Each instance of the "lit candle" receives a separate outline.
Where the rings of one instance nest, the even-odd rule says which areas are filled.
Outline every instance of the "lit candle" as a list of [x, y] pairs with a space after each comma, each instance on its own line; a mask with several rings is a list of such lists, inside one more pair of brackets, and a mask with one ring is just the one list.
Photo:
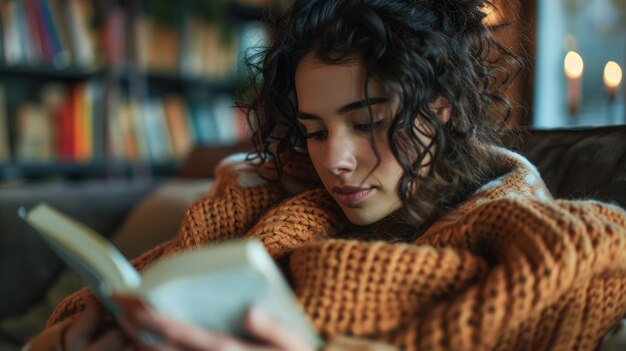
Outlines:
[[615, 98], [617, 90], [621, 82], [622, 76], [622, 71], [620, 67], [615, 61], [610, 61], [605, 65], [603, 78], [607, 94], [610, 101], [613, 101]]
[[564, 62], [564, 69], [567, 79], [567, 98], [568, 110], [570, 114], [576, 114], [580, 106], [581, 92], [581, 81], [584, 65], [583, 61], [580, 55], [573, 51], [567, 52]]

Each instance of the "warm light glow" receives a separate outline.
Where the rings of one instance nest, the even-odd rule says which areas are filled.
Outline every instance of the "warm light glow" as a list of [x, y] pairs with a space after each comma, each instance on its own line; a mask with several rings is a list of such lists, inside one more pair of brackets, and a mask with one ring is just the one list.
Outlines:
[[565, 74], [570, 78], [578, 78], [582, 76], [584, 65], [582, 57], [577, 53], [573, 51], [567, 52], [564, 62], [564, 66]]
[[618, 87], [621, 82], [622, 76], [622, 71], [620, 67], [617, 63], [613, 61], [609, 61], [605, 66], [604, 71], [604, 77], [603, 75], [605, 85], [610, 88], [614, 88]]

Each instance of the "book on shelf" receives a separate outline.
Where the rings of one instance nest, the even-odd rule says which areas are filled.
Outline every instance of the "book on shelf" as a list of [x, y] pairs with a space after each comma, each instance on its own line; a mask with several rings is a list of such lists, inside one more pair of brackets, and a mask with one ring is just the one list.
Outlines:
[[74, 149], [73, 160], [79, 163], [85, 163], [93, 160], [93, 115], [94, 111], [92, 107], [94, 101], [92, 94], [92, 84], [78, 84], [73, 87], [72, 91], [75, 95], [73, 100], [74, 104], [74, 113], [73, 117], [74, 127], [74, 132], [72, 136], [73, 140]]
[[47, 39], [51, 48], [51, 56], [49, 59], [52, 64], [56, 67], [65, 67], [69, 66], [71, 58], [70, 49], [67, 37], [67, 33], [62, 22], [59, 6], [59, 0], [38, 0], [38, 3]]
[[16, 117], [16, 130], [17, 134], [16, 149], [16, 159], [22, 162], [29, 163], [44, 163], [54, 161], [53, 137], [50, 117], [41, 105], [30, 103], [24, 103], [17, 108]]
[[175, 254], [158, 261], [139, 273], [113, 245], [93, 230], [45, 204], [40, 204], [29, 211], [20, 208], [20, 216], [36, 229], [53, 250], [79, 275], [114, 317], [118, 315], [120, 307], [112, 295], [119, 294], [129, 295], [159, 311], [179, 320], [212, 330], [245, 337], [244, 314], [251, 306], [260, 307], [277, 320], [288, 326], [315, 347], [320, 347], [322, 343], [317, 333], [299, 305], [288, 284], [261, 242], [255, 240], [233, 241]]
[[150, 160], [150, 148], [149, 148], [147, 132], [144, 123], [143, 112], [142, 112], [140, 103], [135, 99], [129, 98], [125, 103], [123, 114], [124, 127], [126, 127], [125, 133], [125, 143], [132, 143], [133, 137], [136, 147], [137, 145], [137, 160]]
[[212, 112], [213, 118], [216, 122], [217, 130], [217, 143], [227, 145], [236, 143], [240, 138], [240, 134], [238, 130], [239, 126], [236, 122], [236, 118], [237, 116], [233, 107], [234, 101], [232, 97], [223, 95], [213, 97], [212, 106]]
[[128, 36], [126, 32], [126, 22], [128, 18], [128, 13], [127, 8], [118, 4], [114, 4], [105, 19], [105, 24], [102, 30], [103, 34], [102, 48], [108, 65], [114, 68], [123, 67], [126, 62], [127, 56], [127, 50]]
[[62, 3], [65, 5], [66, 22], [68, 26], [67, 32], [70, 34], [70, 39], [72, 42], [72, 53], [73, 59], [72, 63], [77, 66], [84, 67], [93, 67], [97, 65], [98, 61], [98, 31], [94, 28], [91, 25], [94, 14], [94, 9], [92, 0], [66, 0]]
[[24, 52], [23, 57], [27, 63], [36, 65], [40, 63], [41, 59], [39, 47], [37, 41], [36, 33], [33, 33], [32, 27], [28, 20], [25, 2], [21, 1], [15, 1], [17, 19], [16, 20], [20, 43], [18, 47]]
[[106, 103], [109, 107], [107, 110], [106, 122], [107, 139], [105, 143], [108, 157], [109, 157], [115, 160], [136, 160], [136, 153], [129, 152], [126, 142], [126, 137], [123, 122], [124, 124], [125, 105], [121, 103], [121, 98], [118, 89], [110, 89]]
[[45, 62], [48, 54], [46, 43], [44, 37], [45, 33], [44, 32], [39, 14], [35, 7], [36, 5], [33, 0], [23, 0], [21, 2], [24, 7], [26, 24], [28, 29], [28, 37], [32, 39], [34, 57], [36, 57], [37, 62]]
[[15, 134], [16, 161], [29, 163], [33, 162], [44, 163], [55, 161], [85, 163], [90, 162], [104, 154], [104, 124], [103, 107], [104, 101], [102, 85], [96, 81], [66, 85], [50, 83], [42, 87], [39, 101], [21, 103], [16, 107]]
[[0, 163], [5, 163], [11, 161], [11, 156], [9, 134], [9, 124], [7, 108], [7, 103], [5, 89], [4, 85], [0, 83]]
[[162, 101], [158, 99], [146, 99], [141, 106], [142, 110], [141, 115], [149, 152], [149, 160], [152, 162], [157, 162], [166, 161], [174, 159], [173, 151], [165, 117]]
[[74, 143], [75, 125], [74, 121], [75, 115], [75, 105], [74, 101], [75, 97], [74, 91], [70, 88], [63, 92], [64, 98], [54, 113], [54, 119], [56, 122], [56, 139], [57, 155], [59, 160], [69, 162], [73, 161], [74, 157]]
[[92, 67], [96, 65], [98, 58], [96, 54], [98, 47], [97, 29], [91, 26], [94, 10], [92, 0], [24, 0], [20, 1], [6, 1], [0, 2], [0, 16], [3, 32], [4, 60], [7, 65], [17, 65], [21, 64], [36, 65], [46, 64], [59, 68], [66, 68], [71, 64], [82, 67]]
[[186, 156], [191, 149], [193, 144], [193, 140], [190, 134], [189, 127], [187, 121], [187, 110], [185, 102], [181, 96], [177, 95], [171, 95], [164, 98], [163, 104], [170, 138], [175, 156], [180, 159]]
[[184, 18], [179, 42], [180, 54], [178, 62], [179, 73], [186, 77], [221, 80], [232, 77], [236, 71], [237, 61], [239, 57], [241, 26], [237, 26], [227, 29], [222, 25], [189, 15]]

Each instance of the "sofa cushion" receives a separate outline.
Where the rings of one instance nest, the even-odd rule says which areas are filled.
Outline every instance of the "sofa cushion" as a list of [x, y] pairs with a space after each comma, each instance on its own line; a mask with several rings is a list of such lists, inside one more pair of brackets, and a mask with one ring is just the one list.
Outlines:
[[124, 220], [122, 224], [113, 234], [111, 238], [112, 242], [126, 257], [131, 259], [161, 243], [174, 237], [178, 232], [179, 226], [185, 212], [190, 205], [208, 192], [213, 181], [206, 179], [173, 179], [164, 182], [136, 205]]
[[556, 198], [579, 199], [596, 199], [615, 203], [626, 208], [626, 126], [612, 126], [595, 128], [539, 130], [523, 131], [519, 133], [520, 139], [515, 143], [522, 146], [514, 147], [527, 157], [538, 169], [548, 187]]

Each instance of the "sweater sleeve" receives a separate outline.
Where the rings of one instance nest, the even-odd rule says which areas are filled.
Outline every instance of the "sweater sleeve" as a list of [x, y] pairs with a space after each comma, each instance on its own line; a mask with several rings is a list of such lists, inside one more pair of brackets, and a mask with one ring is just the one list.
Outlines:
[[415, 319], [395, 336], [394, 342], [413, 348], [438, 350], [453, 349], [487, 349], [516, 350], [526, 344], [531, 349], [594, 349], [606, 332], [626, 314], [626, 213], [620, 207], [588, 201], [518, 202], [507, 198], [486, 204], [469, 213], [464, 219], [450, 225], [437, 235], [440, 246], [453, 242], [458, 246], [463, 238], [470, 249], [492, 259], [494, 263], [487, 276], [451, 301], [435, 305], [420, 318]]
[[556, 346], [560, 349], [594, 349], [606, 332], [626, 314], [626, 213], [619, 207], [592, 202], [573, 201], [533, 202], [529, 205], [506, 199], [486, 204], [469, 213], [464, 219], [443, 229], [438, 236], [444, 245], [465, 238], [467, 246], [474, 251], [482, 251], [493, 258], [494, 262], [486, 277], [452, 299], [442, 301], [390, 335], [393, 343], [407, 349], [453, 350], [488, 349], [508, 350], [521, 349], [548, 349]]
[[625, 315], [626, 308], [626, 214], [619, 208], [596, 203], [563, 201], [522, 203], [509, 199], [487, 202], [430, 234], [416, 245], [332, 241], [312, 244], [292, 256], [291, 267], [295, 277], [295, 288], [301, 301], [314, 323], [325, 335], [344, 334], [388, 342], [404, 350], [515, 350], [526, 344], [525, 349], [545, 349], [555, 345], [564, 345], [563, 349], [574, 349], [576, 344], [585, 349], [593, 349], [605, 333]]
[[462, 291], [483, 277], [487, 269], [487, 264], [483, 259], [467, 251], [406, 244], [392, 244], [384, 242], [366, 242], [355, 240], [327, 240], [322, 242], [312, 243], [295, 251], [291, 256], [290, 265], [296, 294], [316, 327], [328, 339], [340, 334], [389, 342], [388, 334], [392, 333], [408, 323], [432, 305]]

